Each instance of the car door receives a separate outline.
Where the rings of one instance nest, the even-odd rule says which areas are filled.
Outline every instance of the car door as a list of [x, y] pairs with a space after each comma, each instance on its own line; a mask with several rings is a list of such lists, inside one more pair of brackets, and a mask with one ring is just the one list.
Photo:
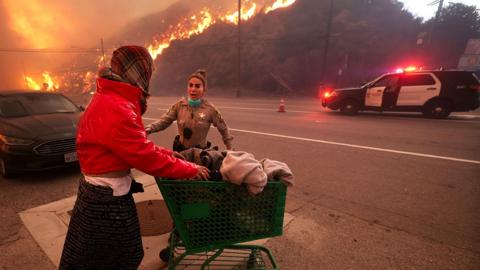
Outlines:
[[400, 77], [400, 90], [397, 101], [397, 106], [421, 106], [430, 99], [434, 97], [439, 95], [441, 87], [440, 81], [434, 76], [429, 73], [406, 73]]
[[385, 75], [372, 84], [368, 85], [367, 87], [365, 99], [365, 106], [376, 107], [381, 107], [382, 103], [383, 93], [385, 89], [392, 77], [392, 75]]
[[397, 75], [392, 75], [388, 83], [383, 92], [382, 106], [383, 110], [386, 110], [393, 109], [396, 105], [397, 100], [400, 88], [399, 81], [400, 74], [395, 74]]

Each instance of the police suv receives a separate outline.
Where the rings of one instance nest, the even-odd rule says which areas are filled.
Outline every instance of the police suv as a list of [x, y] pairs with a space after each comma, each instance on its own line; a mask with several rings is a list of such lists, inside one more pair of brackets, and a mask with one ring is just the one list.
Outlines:
[[452, 112], [456, 112], [474, 110], [479, 107], [479, 100], [480, 82], [476, 75], [472, 72], [455, 70], [425, 70], [421, 71], [391, 73], [385, 74], [362, 86], [357, 88], [336, 89], [331, 92], [325, 92], [322, 97], [322, 105], [333, 110], [339, 109], [342, 113], [349, 115], [353, 115], [362, 110], [383, 111], [388, 111], [421, 112], [426, 116], [433, 118], [443, 118], [448, 116]]

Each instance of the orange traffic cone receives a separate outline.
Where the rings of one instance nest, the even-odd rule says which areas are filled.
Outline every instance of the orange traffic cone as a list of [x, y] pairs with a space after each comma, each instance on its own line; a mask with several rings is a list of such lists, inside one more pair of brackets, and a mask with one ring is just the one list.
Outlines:
[[283, 98], [281, 98], [278, 110], [278, 112], [286, 112], [285, 107], [285, 102]]

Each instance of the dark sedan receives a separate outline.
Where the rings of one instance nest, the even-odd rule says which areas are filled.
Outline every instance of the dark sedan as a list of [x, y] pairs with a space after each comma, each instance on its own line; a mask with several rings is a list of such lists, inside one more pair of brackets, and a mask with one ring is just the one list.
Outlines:
[[76, 153], [75, 140], [77, 124], [83, 109], [77, 106], [67, 98], [59, 93], [15, 90], [0, 91], [0, 173], [6, 178], [14, 176], [20, 172], [44, 170], [74, 165], [78, 165]]

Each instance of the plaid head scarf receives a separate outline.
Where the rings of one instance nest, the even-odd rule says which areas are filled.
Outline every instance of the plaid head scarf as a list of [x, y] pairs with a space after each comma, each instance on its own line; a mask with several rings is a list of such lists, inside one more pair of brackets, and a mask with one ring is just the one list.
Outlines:
[[153, 60], [147, 49], [143, 47], [130, 45], [132, 46], [123, 46], [114, 51], [111, 60], [111, 71], [116, 75], [117, 75], [127, 82], [142, 89], [144, 93], [149, 93], [149, 84], [153, 69]]

